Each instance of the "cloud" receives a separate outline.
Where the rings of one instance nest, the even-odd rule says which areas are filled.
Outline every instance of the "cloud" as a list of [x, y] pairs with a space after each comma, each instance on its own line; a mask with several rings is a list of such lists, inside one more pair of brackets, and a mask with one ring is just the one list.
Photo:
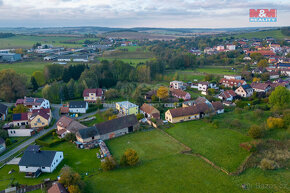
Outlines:
[[1, 0], [0, 1], [0, 6], [4, 5], [3, 4], [3, 1]]
[[[242, 1], [230, 0], [148, 0], [128, 0], [124, 1], [116, 0], [51, 0], [19, 0], [15, 1], [7, 0], [0, 0], [0, 5], [3, 4], [0, 8], [0, 25], [14, 25], [21, 22], [25, 26], [36, 26], [56, 25], [73, 26], [81, 24], [84, 25], [103, 25], [111, 27], [146, 26], [156, 26], [161, 25], [158, 27], [175, 26], [191, 26], [195, 27], [209, 25], [208, 27], [214, 26], [233, 25], [231, 26], [246, 25], [250, 26], [248, 20], [249, 8], [273, 8], [278, 9], [278, 16], [281, 17], [275, 25], [290, 25], [289, 21], [284, 18], [290, 18], [290, 2], [286, 0], [273, 1], [267, 0], [246, 0]], [[4, 24], [4, 21], [11, 21], [10, 23]]]

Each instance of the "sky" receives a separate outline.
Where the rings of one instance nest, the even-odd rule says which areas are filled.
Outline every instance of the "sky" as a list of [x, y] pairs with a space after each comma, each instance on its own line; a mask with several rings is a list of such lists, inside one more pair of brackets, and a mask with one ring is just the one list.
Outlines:
[[[221, 28], [244, 27], [290, 26], [290, 0], [189, 0], [0, 0], [0, 27], [58, 27], [81, 26], [123, 27], [125, 28], [132, 27], [156, 27], [179, 28]], [[278, 22], [249, 22], [249, 9], [277, 9]]]

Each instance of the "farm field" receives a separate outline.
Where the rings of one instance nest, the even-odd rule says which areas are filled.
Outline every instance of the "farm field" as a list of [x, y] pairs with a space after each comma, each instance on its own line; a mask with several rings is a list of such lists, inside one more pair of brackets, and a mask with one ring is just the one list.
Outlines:
[[[88, 40], [97, 40], [97, 37], [96, 39], [88, 38], [72, 37], [58, 36], [39, 36], [33, 35], [35, 36], [25, 35], [17, 35], [12, 37], [6, 38], [1, 38], [0, 41], [0, 49], [17, 48], [31, 48], [35, 43], [39, 42], [43, 44], [52, 44], [53, 46], [72, 47], [82, 47], [82, 43], [87, 39]], [[77, 43], [60, 43], [63, 42], [71, 42], [75, 42]]]
[[272, 37], [278, 39], [290, 38], [288, 37], [290, 36], [286, 36], [280, 32], [282, 31], [280, 30], [268, 30], [264, 31], [252, 32], [247, 33], [243, 33], [235, 35], [230, 35], [236, 38], [245, 38], [249, 39], [254, 38], [261, 38]]
[[237, 73], [232, 70], [230, 69], [232, 68], [218, 68], [210, 67], [206, 67], [204, 68], [197, 68], [196, 71], [202, 73], [212, 74], [223, 75], [232, 75]]
[[42, 71], [44, 69], [45, 65], [51, 64], [51, 62], [37, 61], [30, 61], [28, 62], [24, 62], [8, 63], [0, 63], [0, 71], [4, 69], [12, 69], [16, 71], [18, 73], [24, 74], [28, 76], [31, 76], [34, 71]]
[[133, 66], [135, 66], [140, 63], [145, 63], [147, 61], [151, 60], [150, 58], [146, 59], [132, 59], [128, 58], [122, 59], [118, 58], [104, 57], [100, 57], [99, 59], [100, 61], [105, 60], [112, 61], [116, 60], [120, 60], [126, 63], [128, 63]]

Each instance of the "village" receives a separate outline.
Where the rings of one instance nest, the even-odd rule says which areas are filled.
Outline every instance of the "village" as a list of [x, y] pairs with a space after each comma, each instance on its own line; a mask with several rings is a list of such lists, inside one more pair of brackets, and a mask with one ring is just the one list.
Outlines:
[[[115, 150], [111, 151], [110, 146], [116, 138], [121, 140], [143, 132], [157, 131], [182, 141], [182, 136], [187, 134], [188, 130], [171, 131], [170, 129], [189, 124], [187, 129], [198, 127], [201, 123], [210, 124], [210, 127], [221, 127], [217, 123], [221, 116], [239, 115], [238, 111], [263, 114], [265, 120], [273, 117], [265, 117], [273, 106], [269, 101], [273, 92], [289, 92], [290, 72], [289, 46], [281, 46], [272, 36], [262, 39], [235, 39], [227, 40], [219, 45], [202, 49], [191, 48], [187, 51], [197, 57], [224, 54], [240, 50], [239, 57], [243, 67], [238, 70], [233, 66], [226, 74], [204, 73], [201, 79], [193, 78], [189, 80], [181, 80], [178, 75], [165, 80], [144, 81], [151, 86], [142, 88], [140, 92], [130, 90], [125, 92], [138, 96], [121, 95], [120, 84], [128, 84], [127, 76], [134, 74], [140, 79], [147, 71], [139, 71], [138, 65], [144, 67], [147, 63], [138, 64], [136, 68], [125, 74], [124, 83], [117, 82], [113, 87], [110, 81], [93, 79], [90, 75], [89, 65], [108, 52], [113, 53], [121, 49], [129, 50], [144, 43], [143, 41], [130, 41], [126, 39], [103, 38], [98, 42], [86, 42], [82, 48], [71, 48], [57, 47], [47, 44], [35, 44], [32, 49], [27, 49], [24, 54], [23, 50], [8, 49], [0, 50], [0, 62], [14, 64], [27, 60], [42, 60], [51, 64], [63, 66], [70, 65], [75, 67], [80, 64], [82, 69], [77, 78], [72, 77], [66, 81], [65, 75], [52, 79], [53, 75], [57, 74], [57, 70], [44, 71], [42, 75], [50, 74], [50, 79], [40, 86], [35, 78], [30, 78], [33, 87], [36, 80], [37, 87], [31, 89], [31, 95], [0, 102], [0, 120], [2, 124], [0, 142], [0, 168], [7, 168], [9, 175], [21, 174], [17, 181], [25, 182], [25, 178], [30, 179], [40, 179], [47, 187], [48, 192], [67, 192], [59, 177], [61, 169], [66, 166], [75, 167], [84, 160], [91, 164], [100, 163], [93, 171], [86, 170], [82, 174], [82, 178], [103, 171], [110, 170], [116, 167], [122, 153]], [[234, 171], [228, 168], [221, 162], [207, 158], [205, 151], [201, 157], [212, 166], [216, 162], [224, 167], [214, 166], [228, 174]], [[59, 83], [66, 85], [57, 92], [53, 90], [48, 93], [43, 92], [47, 88], [51, 88]], [[78, 152], [79, 156], [75, 154], [75, 159], [80, 160], [73, 163], [69, 161], [71, 152]], [[255, 139], [262, 137], [262, 133], [252, 136], [248, 131], [242, 134]], [[186, 152], [194, 148], [185, 142], [179, 142], [187, 149], [180, 152]], [[86, 85], [72, 87], [70, 91], [65, 92], [64, 88], [68, 89], [71, 82], [77, 86], [77, 82]], [[237, 148], [254, 145], [247, 139], [247, 144], [241, 142]], [[239, 123], [228, 122], [231, 128], [239, 128]], [[8, 189], [16, 190], [19, 186], [11, 183]], [[130, 147], [132, 142], [126, 139], [123, 145]], [[132, 154], [143, 153], [139, 146]], [[285, 114], [273, 118], [284, 120]], [[41, 91], [39, 98], [34, 94]], [[106, 78], [118, 76], [109, 74]], [[241, 164], [240, 159], [234, 168]], [[96, 81], [100, 87], [94, 86]], [[76, 90], [81, 96], [75, 94]], [[283, 127], [288, 127], [285, 122]]]

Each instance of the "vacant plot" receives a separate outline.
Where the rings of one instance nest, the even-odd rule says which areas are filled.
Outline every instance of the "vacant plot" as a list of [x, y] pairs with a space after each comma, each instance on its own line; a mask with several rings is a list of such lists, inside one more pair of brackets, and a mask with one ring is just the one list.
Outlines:
[[145, 59], [127, 59], [129, 58], [122, 59], [116, 58], [106, 57], [102, 57], [98, 59], [101, 61], [104, 60], [112, 61], [116, 60], [120, 60], [126, 63], [128, 63], [133, 66], [135, 66], [140, 63], [147, 63], [145, 62], [151, 60], [151, 58]]
[[29, 62], [24, 62], [8, 63], [0, 63], [0, 71], [4, 69], [12, 69], [16, 71], [18, 73], [24, 74], [28, 76], [31, 76], [34, 71], [42, 71], [46, 65], [51, 64], [51, 62], [37, 61], [33, 61]]
[[208, 68], [200, 68], [196, 69], [196, 72], [211, 74], [224, 75], [232, 75], [237, 73], [230, 68], [212, 68], [206, 67]]
[[251, 140], [249, 137], [243, 135], [239, 132], [228, 129], [220, 128], [216, 129], [211, 126], [212, 125], [201, 120], [196, 120], [198, 121], [193, 121], [175, 124], [175, 126], [167, 130], [167, 132], [190, 147], [194, 153], [199, 153], [206, 157], [217, 165], [230, 171], [235, 171], [238, 167], [245, 159], [250, 153], [240, 147], [239, 144]]
[[179, 70], [177, 71], [168, 71], [164, 74], [169, 81], [171, 81], [174, 79], [172, 78], [176, 76], [177, 73], [178, 77], [177, 79], [181, 81], [189, 82], [193, 82], [195, 80], [200, 81], [204, 80], [205, 75], [201, 73], [187, 70]]

